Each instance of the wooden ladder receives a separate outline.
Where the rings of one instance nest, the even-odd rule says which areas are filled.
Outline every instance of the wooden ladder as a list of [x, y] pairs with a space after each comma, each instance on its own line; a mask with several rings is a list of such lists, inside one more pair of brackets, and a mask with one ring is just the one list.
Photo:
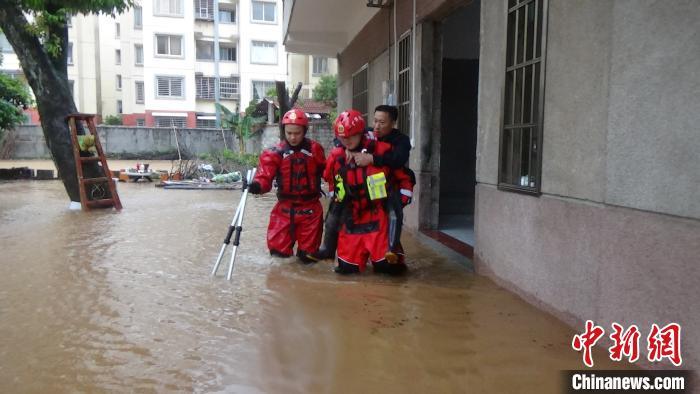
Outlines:
[[[118, 210], [123, 209], [114, 183], [95, 127], [94, 118], [95, 115], [89, 114], [75, 113], [67, 116], [66, 119], [69, 123], [79, 185], [79, 189], [82, 209], [87, 210], [94, 208], [100, 208], [113, 207]], [[77, 132], [77, 121], [85, 121], [90, 134], [94, 137], [94, 144], [97, 154], [96, 156], [81, 156]], [[106, 184], [111, 197], [105, 198], [89, 199], [86, 190], [86, 185], [90, 185], [93, 187], [100, 184]], [[85, 163], [98, 161], [104, 176], [91, 178], [84, 178], [83, 169]]]

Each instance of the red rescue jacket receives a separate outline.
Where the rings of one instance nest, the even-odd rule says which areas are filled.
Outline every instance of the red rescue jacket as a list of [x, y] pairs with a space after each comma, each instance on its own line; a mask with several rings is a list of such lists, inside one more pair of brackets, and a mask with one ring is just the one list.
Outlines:
[[[386, 199], [370, 200], [369, 193], [366, 181], [368, 176], [383, 172], [387, 181], [387, 194], [392, 186], [397, 185], [399, 189], [408, 192], [412, 192], [414, 182], [409, 174], [402, 169], [392, 169], [387, 166], [377, 166], [357, 167], [354, 162], [346, 163], [345, 148], [341, 146], [333, 149], [329, 155], [324, 173], [324, 179], [328, 182], [330, 191], [334, 191], [336, 174], [342, 178], [345, 191], [345, 199], [350, 202], [353, 215], [353, 221], [360, 219], [362, 211], [383, 211]], [[370, 154], [382, 155], [392, 148], [390, 144], [363, 137], [359, 148]]]
[[280, 201], [302, 202], [320, 199], [320, 182], [325, 162], [324, 150], [319, 143], [306, 138], [300, 144], [295, 147], [290, 146], [286, 141], [281, 142], [275, 146], [266, 150], [261, 154], [255, 179], [261, 186], [262, 194], [271, 191], [273, 180], [278, 184], [277, 196]]

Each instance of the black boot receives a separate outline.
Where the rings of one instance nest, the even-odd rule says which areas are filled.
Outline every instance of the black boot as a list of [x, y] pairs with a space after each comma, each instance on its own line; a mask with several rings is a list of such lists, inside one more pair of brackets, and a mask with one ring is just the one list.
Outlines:
[[338, 260], [338, 265], [334, 269], [335, 272], [342, 275], [356, 274], [360, 273], [360, 271], [359, 266], [347, 263], [339, 259]]
[[328, 260], [334, 259], [337, 246], [338, 236], [341, 223], [342, 205], [332, 200], [329, 207], [325, 222], [323, 240], [322, 244], [318, 251], [307, 255], [311, 259], [315, 261]]
[[373, 268], [375, 273], [382, 273], [387, 274], [392, 276], [396, 276], [401, 275], [406, 272], [407, 266], [403, 263], [394, 263], [392, 264], [385, 260], [381, 260], [373, 263]]
[[270, 249], [270, 255], [276, 257], [286, 258], [291, 257], [291, 255], [285, 254], [276, 250], [272, 249]]
[[312, 259], [314, 258], [309, 257], [309, 254], [308, 254], [302, 250], [297, 250], [296, 254], [300, 261], [305, 265], [311, 264], [316, 262], [317, 260]]

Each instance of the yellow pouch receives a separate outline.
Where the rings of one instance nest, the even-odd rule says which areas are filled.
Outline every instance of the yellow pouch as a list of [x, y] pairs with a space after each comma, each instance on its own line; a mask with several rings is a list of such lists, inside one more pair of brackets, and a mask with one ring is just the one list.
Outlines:
[[342, 178], [340, 175], [335, 175], [335, 191], [334, 189], [336, 199], [338, 202], [342, 202], [345, 196], [345, 192], [344, 185]]
[[385, 198], [387, 197], [386, 184], [386, 178], [384, 173], [382, 172], [376, 174], [368, 176], [367, 179], [367, 183], [370, 199], [371, 200], [375, 200]]

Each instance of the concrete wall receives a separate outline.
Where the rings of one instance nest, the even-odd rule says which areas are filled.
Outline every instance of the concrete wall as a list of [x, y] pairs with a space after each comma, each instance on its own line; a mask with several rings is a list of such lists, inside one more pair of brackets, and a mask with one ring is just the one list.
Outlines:
[[[700, 243], [700, 134], [696, 131], [700, 115], [697, 98], [700, 91], [700, 23], [698, 2], [549, 2], [545, 99], [542, 151], [542, 196], [536, 197], [497, 190], [498, 154], [504, 74], [505, 2], [482, 2], [477, 187], [476, 242], [476, 269], [580, 328], [582, 320], [591, 319], [609, 329], [610, 323], [637, 324], [646, 336], [651, 323], [679, 322], [687, 334], [700, 330], [700, 319], [697, 315]], [[684, 368], [700, 367], [700, 340], [696, 334], [683, 337]]]
[[[537, 198], [499, 191], [491, 185], [478, 184], [477, 189], [476, 243], [476, 272], [492, 277], [499, 283], [579, 329], [587, 318], [609, 331], [611, 322], [617, 322], [626, 327], [635, 323], [646, 337], [652, 323], [663, 325], [673, 322], [681, 324], [683, 330], [682, 345], [683, 367], [696, 370], [700, 365], [700, 316], [696, 311], [700, 302], [698, 257], [700, 253], [700, 221], [601, 204], [587, 203], [547, 195]], [[641, 348], [642, 359], [647, 352]]]
[[[182, 151], [197, 155], [220, 150], [225, 146], [237, 152], [238, 146], [237, 139], [227, 130], [203, 129], [177, 129], [177, 143], [173, 130], [165, 128], [127, 127], [115, 126], [99, 126], [98, 131], [103, 148], [106, 154], [116, 153], [163, 152], [175, 150], [178, 142]], [[50, 154], [40, 126], [19, 126], [14, 132], [5, 136], [14, 140], [14, 153], [11, 158], [16, 159], [28, 159], [49, 158]], [[263, 130], [256, 133], [246, 142], [246, 151], [250, 153], [259, 153], [264, 148], [275, 145], [279, 140], [279, 129], [277, 124], [265, 126]], [[332, 148], [333, 134], [330, 124], [324, 120], [311, 122], [307, 136], [321, 143], [327, 152]], [[226, 137], [226, 145], [223, 144]]]

